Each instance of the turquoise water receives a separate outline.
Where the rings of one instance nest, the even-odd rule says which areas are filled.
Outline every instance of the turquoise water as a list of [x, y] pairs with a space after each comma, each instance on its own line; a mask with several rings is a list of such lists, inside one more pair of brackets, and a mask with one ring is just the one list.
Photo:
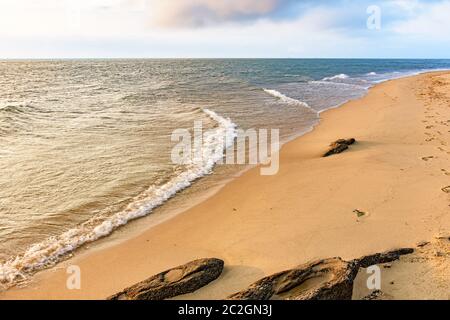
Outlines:
[[233, 134], [236, 128], [246, 129], [253, 128], [279, 129], [284, 140], [309, 130], [317, 123], [320, 112], [349, 100], [363, 96], [372, 85], [385, 80], [431, 70], [450, 69], [450, 60], [248, 60], [75, 60], [53, 61], [0, 61], [0, 221], [0, 281], [7, 285], [19, 277], [52, 265], [80, 246], [106, 236], [129, 221], [145, 216], [202, 177], [230, 171], [214, 166], [215, 158], [201, 166], [180, 166], [170, 162], [170, 153], [173, 146], [169, 136], [176, 129], [193, 127], [194, 121], [200, 120], [219, 137]]

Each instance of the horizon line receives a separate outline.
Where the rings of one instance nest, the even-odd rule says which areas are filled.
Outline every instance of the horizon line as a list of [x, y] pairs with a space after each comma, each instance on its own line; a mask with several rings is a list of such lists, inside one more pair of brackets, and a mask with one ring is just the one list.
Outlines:
[[407, 57], [408, 58], [400, 57], [379, 57], [375, 58], [371, 57], [350, 57], [346, 58], [340, 57], [37, 57], [9, 58], [0, 57], [0, 61], [40, 60], [250, 60], [248, 59], [255, 60], [450, 60], [450, 57], [446, 58], [433, 58], [413, 57], [415, 58]]

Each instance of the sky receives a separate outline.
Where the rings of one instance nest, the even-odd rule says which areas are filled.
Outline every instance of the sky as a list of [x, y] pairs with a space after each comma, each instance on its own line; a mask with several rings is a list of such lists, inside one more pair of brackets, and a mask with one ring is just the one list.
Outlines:
[[211, 58], [439, 58], [450, 58], [450, 0], [0, 0], [0, 58]]

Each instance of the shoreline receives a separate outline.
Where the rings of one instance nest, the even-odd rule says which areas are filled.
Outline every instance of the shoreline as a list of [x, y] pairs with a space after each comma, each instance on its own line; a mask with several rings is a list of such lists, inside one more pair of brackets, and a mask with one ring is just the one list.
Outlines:
[[[406, 156], [414, 152], [413, 147], [428, 147], [419, 143], [423, 138], [414, 126], [423, 124], [419, 119], [423, 106], [420, 101], [405, 94], [409, 90], [417, 90], [416, 82], [426, 81], [440, 75], [450, 75], [445, 71], [438, 71], [383, 82], [372, 87], [364, 97], [320, 113], [319, 123], [309, 132], [284, 144], [281, 150], [281, 172], [272, 178], [259, 176], [259, 168], [249, 168], [236, 178], [220, 187], [218, 191], [203, 201], [132, 238], [96, 251], [83, 253], [50, 269], [39, 272], [30, 286], [24, 289], [14, 288], [0, 294], [0, 299], [101, 299], [161, 271], [197, 258], [213, 257], [223, 258], [227, 266], [221, 284], [215, 283], [194, 294], [190, 298], [222, 298], [227, 294], [238, 291], [262, 276], [294, 266], [317, 257], [341, 255], [348, 258], [399, 245], [408, 245], [435, 236], [441, 221], [423, 227], [410, 225], [430, 216], [441, 217], [447, 231], [450, 224], [443, 210], [423, 217], [418, 213], [409, 217], [404, 207], [413, 208], [399, 187], [405, 188], [406, 179], [400, 172], [408, 170], [425, 179], [424, 168], [415, 169]], [[331, 141], [352, 136], [361, 142], [347, 153], [328, 159], [319, 158]], [[83, 288], [79, 292], [68, 291], [65, 287], [66, 278], [65, 265], [79, 264], [83, 273]], [[393, 218], [377, 212], [378, 207], [393, 203], [400, 215]], [[431, 195], [431, 189], [422, 191], [432, 197], [410, 201], [422, 206], [432, 198], [442, 202], [444, 194]], [[382, 228], [383, 221], [405, 223], [403, 238], [395, 234], [396, 227], [391, 225]], [[352, 215], [352, 209], [365, 209], [371, 214], [360, 223]], [[354, 187], [346, 180], [350, 180], [357, 185], [369, 184], [370, 193]], [[368, 234], [370, 238], [369, 243], [352, 246], [352, 242], [362, 241]], [[394, 123], [406, 109], [405, 123]], [[344, 209], [349, 211], [348, 215], [336, 217], [330, 210], [340, 213]], [[382, 239], [375, 243], [377, 231], [381, 233]], [[399, 204], [393, 194], [401, 195], [402, 202]], [[366, 165], [377, 172], [365, 173]], [[384, 159], [380, 149], [393, 158]], [[399, 148], [398, 155], [394, 155], [393, 145]], [[390, 181], [393, 174], [401, 183]], [[118, 269], [111, 271], [107, 265], [113, 265]], [[406, 185], [415, 194], [420, 191]], [[340, 192], [339, 184], [343, 184], [344, 193]], [[389, 190], [379, 187], [388, 184]], [[397, 211], [388, 206], [390, 213]], [[443, 177], [435, 175], [433, 181]], [[372, 179], [376, 182], [374, 186], [369, 183]], [[406, 104], [414, 107], [408, 111]], [[341, 234], [344, 229], [350, 234]], [[333, 236], [339, 241], [330, 241]], [[266, 259], [272, 251], [273, 257]], [[424, 162], [419, 156], [416, 160]], [[355, 204], [350, 201], [354, 196]]]
[[[51, 255], [46, 258], [52, 265], [59, 263], [85, 250], [92, 251], [91, 248], [103, 248], [120, 243], [156, 225], [166, 221], [187, 210], [215, 194], [229, 182], [256, 166], [254, 165], [243, 165], [239, 168], [227, 169], [223, 166], [218, 165], [214, 168], [212, 173], [201, 177], [193, 181], [189, 187], [183, 188], [160, 205], [157, 206], [148, 213], [141, 217], [128, 220], [125, 224], [118, 228], [113, 228], [108, 233], [92, 241], [90, 240], [81, 244], [72, 244], [77, 247], [62, 256], [57, 255], [53, 257]], [[280, 142], [282, 146], [300, 137], [313, 131], [316, 126], [320, 124], [320, 115], [324, 112], [340, 107], [350, 101], [356, 100], [364, 97], [375, 84], [373, 84], [369, 87], [365, 88], [365, 94], [327, 108], [322, 110], [316, 111], [316, 121], [304, 129], [286, 136]], [[426, 73], [429, 71], [423, 70], [409, 73], [390, 79], [384, 79], [377, 82], [380, 83], [405, 77]], [[40, 260], [35, 255], [29, 257], [30, 262]], [[33, 272], [34, 274], [48, 268], [42, 268], [38, 266]], [[19, 260], [17, 264], [28, 264], [27, 262]], [[54, 243], [49, 243], [44, 246], [49, 248]], [[77, 226], [67, 232], [74, 231], [79, 226]], [[54, 257], [57, 261], [51, 262]], [[38, 245], [37, 242], [31, 245]], [[135, 222], [139, 220], [139, 225]], [[32, 277], [31, 273], [27, 277]], [[66, 241], [65, 245], [69, 247]], [[299, 103], [304, 104], [301, 100]]]

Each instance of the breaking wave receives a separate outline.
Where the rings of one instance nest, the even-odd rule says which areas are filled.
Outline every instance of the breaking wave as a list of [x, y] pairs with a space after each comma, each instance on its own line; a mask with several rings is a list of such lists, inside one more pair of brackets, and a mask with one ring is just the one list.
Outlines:
[[321, 80], [325, 81], [340, 80], [344, 80], [349, 78], [350, 77], [346, 74], [340, 74], [330, 77], [326, 77]]
[[284, 103], [291, 105], [298, 106], [300, 106], [313, 110], [307, 103], [296, 99], [291, 98], [275, 90], [269, 89], [263, 89], [265, 92], [274, 97], [277, 98]]
[[139, 195], [123, 210], [105, 218], [94, 217], [82, 224], [59, 235], [33, 245], [22, 254], [0, 264], [0, 287], [7, 288], [19, 281], [25, 280], [30, 275], [37, 271], [50, 267], [84, 244], [92, 242], [108, 235], [118, 228], [126, 224], [130, 221], [148, 215], [156, 208], [160, 206], [179, 192], [188, 187], [196, 180], [211, 173], [214, 167], [223, 157], [226, 149], [232, 146], [237, 135], [237, 126], [228, 118], [222, 117], [213, 111], [205, 109], [203, 111], [208, 117], [216, 122], [217, 126], [205, 135], [202, 148], [203, 159], [199, 162], [195, 161], [187, 165], [180, 174], [176, 175], [163, 185], [152, 185], [144, 192]]

